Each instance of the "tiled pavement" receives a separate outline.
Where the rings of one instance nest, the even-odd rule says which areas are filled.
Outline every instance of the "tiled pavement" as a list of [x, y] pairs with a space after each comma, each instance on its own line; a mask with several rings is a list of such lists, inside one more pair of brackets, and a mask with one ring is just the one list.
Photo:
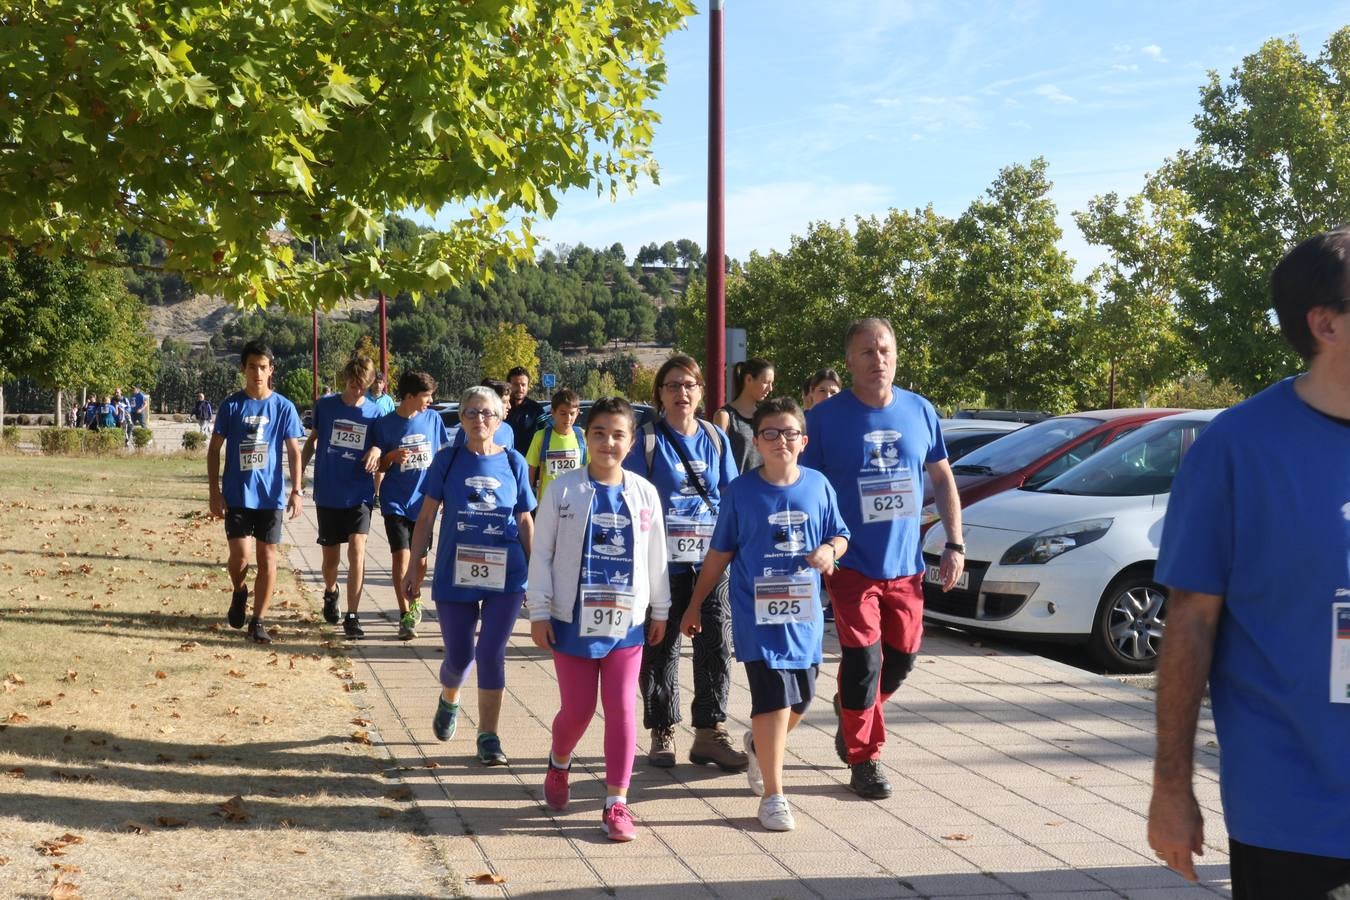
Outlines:
[[[1189, 885], [1157, 863], [1144, 840], [1154, 735], [1150, 693], [1017, 651], [987, 649], [949, 632], [928, 634], [917, 669], [889, 704], [885, 765], [896, 792], [885, 802], [860, 801], [846, 789], [848, 774], [831, 749], [834, 720], [828, 701], [838, 657], [832, 632], [828, 637], [818, 700], [789, 741], [785, 787], [799, 823], [793, 833], [770, 833], [761, 828], [744, 777], [684, 763], [669, 771], [644, 766], [644, 733], [629, 797], [639, 828], [636, 842], [613, 845], [598, 828], [603, 792], [602, 727], [598, 720], [581, 743], [573, 770], [573, 800], [566, 814], [554, 814], [541, 801], [550, 725], [559, 701], [550, 658], [532, 645], [526, 620], [519, 621], [507, 652], [508, 683], [500, 730], [511, 766], [489, 770], [474, 763], [475, 692], [466, 689], [460, 735], [448, 745], [436, 741], [429, 728], [438, 693], [440, 642], [433, 610], [413, 643], [398, 642], [387, 545], [378, 513], [368, 542], [366, 592], [361, 606], [367, 638], [355, 648], [356, 680], [366, 682], [375, 729], [411, 787], [432, 831], [444, 839], [469, 896], [740, 898], [879, 898], [902, 897], [1145, 898], [1227, 896], [1228, 871], [1212, 722], [1203, 719], [1197, 741], [1197, 793], [1207, 819], [1201, 886]], [[312, 507], [288, 528], [291, 564], [312, 584], [320, 577]], [[748, 726], [749, 690], [736, 666], [728, 724], [736, 738]], [[687, 704], [692, 682], [687, 649], [680, 678]], [[499, 887], [469, 882], [479, 872], [504, 877]], [[683, 752], [693, 735], [682, 725], [677, 736]]]

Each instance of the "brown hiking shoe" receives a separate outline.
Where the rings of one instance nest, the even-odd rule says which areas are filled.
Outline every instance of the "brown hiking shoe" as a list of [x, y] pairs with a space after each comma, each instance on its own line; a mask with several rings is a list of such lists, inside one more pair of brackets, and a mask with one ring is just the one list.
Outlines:
[[699, 728], [695, 730], [695, 740], [690, 749], [690, 762], [701, 765], [713, 764], [727, 772], [740, 772], [745, 771], [749, 763], [747, 755], [735, 749], [725, 728], [720, 723], [712, 728]]
[[671, 768], [676, 764], [675, 745], [675, 729], [671, 727], [651, 729], [651, 745], [648, 757], [648, 764], [654, 767]]

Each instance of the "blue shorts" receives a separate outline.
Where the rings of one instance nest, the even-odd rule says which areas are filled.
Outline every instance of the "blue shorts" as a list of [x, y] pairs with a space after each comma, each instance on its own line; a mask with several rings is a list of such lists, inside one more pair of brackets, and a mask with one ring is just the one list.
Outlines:
[[749, 683], [752, 703], [751, 717], [787, 708], [800, 715], [805, 713], [814, 697], [818, 664], [804, 669], [772, 669], [764, 661], [755, 660], [743, 662]]

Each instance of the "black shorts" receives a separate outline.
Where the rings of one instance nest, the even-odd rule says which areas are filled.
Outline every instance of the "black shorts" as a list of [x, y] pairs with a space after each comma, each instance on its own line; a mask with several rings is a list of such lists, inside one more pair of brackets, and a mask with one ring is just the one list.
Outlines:
[[752, 703], [751, 717], [788, 708], [800, 715], [805, 713], [815, 695], [815, 683], [818, 671], [818, 664], [804, 669], [772, 669], [763, 661], [756, 660], [743, 662], [748, 678]]
[[[413, 533], [417, 521], [400, 515], [384, 515], [383, 518], [386, 534], [391, 551], [411, 551]], [[426, 557], [432, 542], [431, 535], [426, 546], [423, 551], [422, 558]]]
[[371, 508], [369, 503], [363, 503], [357, 506], [349, 508], [316, 507], [318, 520], [318, 536], [317, 543], [322, 546], [334, 546], [346, 543], [351, 535], [364, 535], [369, 533], [371, 517]]
[[280, 544], [282, 540], [284, 515], [284, 509], [257, 509], [242, 507], [228, 509], [225, 516], [225, 527], [227, 538], [232, 540], [251, 537], [268, 544]]
[[1230, 837], [1230, 869], [1233, 897], [1238, 900], [1317, 900], [1350, 896], [1350, 858], [1329, 857], [1270, 849], [1246, 844]]

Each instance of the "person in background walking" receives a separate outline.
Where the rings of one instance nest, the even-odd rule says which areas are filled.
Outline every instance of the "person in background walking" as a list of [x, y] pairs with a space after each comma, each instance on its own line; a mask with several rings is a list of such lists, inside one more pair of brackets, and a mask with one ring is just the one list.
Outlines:
[[524, 453], [528, 449], [537, 429], [539, 420], [545, 413], [544, 406], [529, 396], [530, 378], [528, 370], [517, 365], [508, 372], [507, 382], [509, 406], [504, 423], [511, 427], [514, 437], [514, 447]]
[[758, 357], [734, 364], [733, 381], [736, 387], [736, 394], [733, 400], [716, 411], [712, 418], [714, 424], [726, 431], [731, 442], [732, 454], [738, 473], [743, 473], [758, 467], [763, 461], [755, 447], [752, 421], [757, 405], [771, 394], [774, 383], [774, 367], [767, 361]]
[[199, 430], [203, 433], [208, 433], [213, 413], [212, 404], [206, 398], [204, 392], [198, 392], [193, 414], [198, 424]]
[[805, 381], [802, 392], [803, 396], [803, 409], [807, 410], [842, 391], [842, 382], [837, 372], [830, 367], [818, 370]]

